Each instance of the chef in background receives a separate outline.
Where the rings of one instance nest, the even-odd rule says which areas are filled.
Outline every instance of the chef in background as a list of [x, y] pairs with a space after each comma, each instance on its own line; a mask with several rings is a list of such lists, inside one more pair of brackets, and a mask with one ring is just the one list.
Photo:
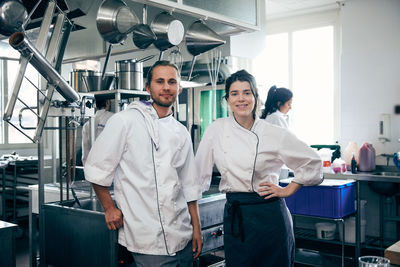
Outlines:
[[261, 119], [264, 119], [268, 122], [281, 127], [288, 129], [289, 127], [289, 118], [288, 113], [291, 108], [292, 103], [293, 99], [293, 93], [289, 89], [285, 88], [277, 88], [274, 84], [270, 89], [268, 93], [267, 99], [265, 103], [265, 107], [261, 116]]
[[[221, 174], [219, 189], [222, 193], [226, 193], [227, 200], [224, 212], [224, 239], [225, 261], [227, 267], [242, 266], [252, 266], [256, 267], [269, 266], [289, 267], [293, 266], [295, 250], [293, 228], [291, 216], [284, 199], [290, 196], [303, 186], [317, 185], [322, 182], [322, 163], [318, 154], [288, 130], [271, 124], [261, 119], [256, 115], [258, 98], [255, 78], [244, 69], [233, 74], [226, 80], [225, 91], [225, 96], [233, 115], [229, 117], [218, 119], [207, 127], [200, 143], [195, 157], [200, 179], [203, 184], [204, 191], [209, 188], [212, 176], [213, 165], [215, 164]], [[285, 187], [279, 187], [278, 180], [280, 169], [283, 163], [294, 170], [295, 178]]]
[[[96, 106], [97, 110], [96, 112], [94, 121], [95, 125], [95, 139], [98, 137], [105, 127], [106, 123], [109, 119], [114, 113], [110, 111], [111, 107], [111, 103], [109, 99], [96, 100]], [[82, 163], [84, 166], [91, 147], [90, 136], [90, 123], [86, 122], [83, 127], [82, 132]]]

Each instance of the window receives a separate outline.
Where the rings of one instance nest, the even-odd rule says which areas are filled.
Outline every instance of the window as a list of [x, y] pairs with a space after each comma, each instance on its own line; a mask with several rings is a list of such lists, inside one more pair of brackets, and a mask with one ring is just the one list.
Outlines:
[[335, 92], [337, 71], [335, 67], [336, 43], [335, 23], [324, 25], [286, 30], [267, 35], [265, 51], [253, 61], [253, 72], [257, 80], [261, 100], [265, 102], [269, 88], [273, 85], [289, 88], [293, 93], [293, 100], [292, 109], [289, 114], [291, 119], [291, 128], [298, 137], [309, 144], [333, 144], [338, 137], [337, 121], [339, 116], [336, 115], [338, 108], [338, 101]]
[[[25, 144], [33, 142], [31, 141], [16, 129], [3, 120], [4, 113], [13, 90], [13, 86], [19, 67], [19, 60], [7, 59], [0, 60], [2, 68], [3, 78], [0, 83], [1, 87], [0, 89], [2, 101], [1, 110], [1, 117], [2, 121], [0, 125], [1, 129], [1, 144], [6, 145]], [[19, 115], [21, 110], [25, 107], [21, 100], [30, 107], [37, 107], [37, 91], [34, 86], [39, 86], [40, 75], [38, 73], [30, 64], [28, 64], [23, 81], [21, 85], [19, 94], [18, 96], [20, 100], [17, 99], [11, 120], [12, 123], [20, 128], [19, 123]], [[22, 113], [22, 121], [24, 127], [36, 127], [37, 121], [37, 117], [29, 110], [25, 109]], [[35, 130], [23, 130], [28, 136], [33, 137]]]

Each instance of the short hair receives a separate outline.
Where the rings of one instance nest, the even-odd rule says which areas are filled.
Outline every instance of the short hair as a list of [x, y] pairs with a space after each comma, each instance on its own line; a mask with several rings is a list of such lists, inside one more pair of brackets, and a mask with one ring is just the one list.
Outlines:
[[161, 60], [156, 62], [150, 67], [150, 68], [147, 74], [147, 77], [146, 86], [150, 86], [151, 81], [153, 76], [153, 72], [154, 68], [158, 67], [159, 66], [167, 66], [172, 67], [176, 70], [179, 77], [180, 77], [180, 73], [178, 67], [174, 64], [169, 61], [165, 60]]
[[229, 96], [230, 88], [233, 83], [237, 81], [246, 82], [250, 83], [250, 88], [253, 95], [255, 99], [255, 104], [254, 108], [252, 112], [253, 114], [253, 118], [257, 117], [256, 116], [258, 103], [258, 98], [259, 96], [257, 87], [255, 77], [246, 71], [246, 70], [242, 69], [234, 73], [229, 77], [226, 79], [225, 88], [225, 99], [228, 100]]
[[105, 108], [107, 104], [107, 99], [101, 98], [103, 99], [97, 99], [96, 97], [96, 108], [98, 109]]
[[263, 112], [261, 116], [262, 119], [266, 118], [269, 115], [275, 112], [281, 108], [279, 107], [283, 105], [293, 97], [293, 94], [289, 89], [285, 88], [277, 88], [274, 84], [269, 90], [265, 104], [265, 107]]

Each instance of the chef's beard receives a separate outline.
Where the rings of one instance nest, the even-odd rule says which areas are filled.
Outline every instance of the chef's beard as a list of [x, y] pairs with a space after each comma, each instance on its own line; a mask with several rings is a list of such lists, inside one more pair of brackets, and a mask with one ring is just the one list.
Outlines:
[[153, 103], [159, 106], [168, 108], [172, 106], [175, 101], [177, 96], [176, 95], [172, 97], [170, 101], [163, 101], [159, 98], [161, 97], [155, 97], [155, 96], [151, 94], [151, 97], [153, 101]]

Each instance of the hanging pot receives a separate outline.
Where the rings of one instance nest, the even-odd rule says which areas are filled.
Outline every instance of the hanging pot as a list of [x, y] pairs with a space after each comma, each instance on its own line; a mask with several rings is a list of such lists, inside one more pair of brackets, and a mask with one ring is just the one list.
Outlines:
[[181, 21], [175, 19], [172, 15], [167, 12], [163, 12], [158, 14], [152, 22], [151, 27], [157, 38], [154, 42], [154, 45], [161, 51], [160, 56], [160, 60], [162, 57], [162, 52], [173, 46], [179, 45], [183, 39], [184, 35], [184, 27]]
[[97, 28], [100, 34], [104, 40], [112, 44], [120, 43], [124, 41], [129, 33], [133, 31], [134, 26], [138, 24], [139, 20], [133, 11], [121, 0], [104, 0], [99, 7], [96, 19]]
[[207, 26], [203, 21], [199, 20], [193, 22], [189, 28], [185, 36], [187, 49], [191, 55], [196, 56], [226, 43], [224, 39], [214, 31]]
[[145, 49], [151, 45], [157, 38], [155, 34], [151, 28], [147, 23], [147, 5], [143, 5], [143, 23], [139, 24], [136, 25], [133, 30], [133, 41], [136, 46], [141, 49]]
[[210, 50], [226, 43], [224, 39], [200, 20], [196, 20], [198, 21], [193, 22], [189, 28], [185, 36], [187, 49], [192, 56], [193, 54], [193, 58], [191, 63], [191, 67], [188, 78], [188, 81], [190, 81], [194, 66], [196, 58], [200, 54], [206, 52]]
[[21, 1], [15, 0], [4, 0], [0, 2], [0, 34], [7, 36], [11, 36], [14, 32], [20, 32], [22, 29], [22, 25], [24, 21], [28, 16], [26, 9]]

